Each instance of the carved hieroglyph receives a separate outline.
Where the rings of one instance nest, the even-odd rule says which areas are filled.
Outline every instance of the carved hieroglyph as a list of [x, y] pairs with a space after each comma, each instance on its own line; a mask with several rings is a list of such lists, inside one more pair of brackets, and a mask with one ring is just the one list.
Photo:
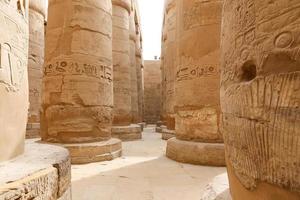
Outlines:
[[0, 128], [0, 161], [6, 160], [16, 156], [23, 152], [26, 126], [28, 105], [29, 105], [28, 98], [28, 82], [27, 73], [28, 51], [28, 1], [14, 0], [9, 1], [5, 0], [0, 0], [0, 31], [1, 35], [0, 40]]
[[[33, 136], [29, 133], [33, 130], [33, 124], [39, 124], [40, 120], [40, 116], [41, 98], [42, 76], [44, 59], [44, 37], [45, 33], [44, 29], [44, 25], [46, 9], [46, 0], [30, 0], [29, 3], [29, 49], [28, 68], [29, 90], [29, 102], [30, 102], [27, 131], [28, 135]], [[32, 135], [37, 136], [39, 131], [37, 127], [35, 131]]]
[[255, 189], [261, 181], [282, 187], [292, 191], [300, 192], [300, 103], [300, 2], [296, 0], [263, 1], [259, 0], [225, 0], [223, 21], [222, 44], [222, 78], [221, 99], [223, 116], [222, 129], [224, 136], [228, 161], [239, 180], [247, 189]]
[[132, 117], [131, 114], [131, 69], [129, 55], [129, 18], [131, 10], [131, 0], [113, 0], [113, 60], [114, 68], [113, 66], [114, 74], [114, 116], [113, 125], [130, 125]]
[[[219, 119], [219, 59], [220, 33], [220, 29], [222, 2], [218, 0], [200, 1], [194, 0], [177, 0], [178, 13], [177, 42], [178, 46], [177, 51], [177, 63], [176, 82], [175, 84], [176, 90], [175, 94], [176, 98], [176, 136], [178, 139], [199, 142], [222, 142], [222, 137], [219, 131], [218, 125]], [[167, 59], [165, 53], [165, 60]]]
[[41, 131], [43, 140], [49, 142], [55, 142], [68, 143], [105, 141], [111, 138], [112, 110], [113, 104], [112, 37], [112, 5], [110, 0], [92, 1], [78, 1], [66, 0], [62, 1], [50, 0], [49, 5], [46, 43], [45, 64], [44, 68], [42, 109], [41, 120]]
[[130, 31], [130, 37], [129, 35], [130, 41], [130, 54], [129, 52], [130, 57], [131, 75], [131, 105], [132, 119], [132, 123], [139, 123], [138, 116], [138, 90], [137, 81], [136, 54], [136, 42], [137, 38], [136, 37], [135, 12], [134, 3], [132, 6], [132, 11], [130, 17], [129, 27]]
[[177, 27], [176, 20], [176, 0], [166, 0], [165, 3], [164, 29], [165, 31], [163, 42], [164, 42], [164, 57], [163, 64], [165, 71], [165, 88], [166, 120], [166, 125], [168, 129], [173, 130], [175, 129], [175, 116], [174, 112], [175, 100], [175, 88], [176, 66], [176, 25]]

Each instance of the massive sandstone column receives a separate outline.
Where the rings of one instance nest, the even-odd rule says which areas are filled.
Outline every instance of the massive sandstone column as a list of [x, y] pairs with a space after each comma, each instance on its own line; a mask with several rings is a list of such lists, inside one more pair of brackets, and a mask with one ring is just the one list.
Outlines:
[[296, 0], [279, 0], [272, 2], [268, 1], [254, 0], [245, 1], [241, 0], [224, 0], [224, 6], [222, 40], [222, 73], [221, 98], [223, 115], [222, 120], [222, 131], [224, 135], [227, 165], [232, 196], [234, 200], [281, 200], [285, 199], [292, 200], [300, 200], [300, 194], [300, 95], [300, 2]]
[[27, 117], [27, 112], [29, 104], [27, 67], [28, 59], [28, 43], [29, 39], [28, 28], [28, 1], [20, 0], [4, 1], [0, 0], [0, 5], [0, 107], [0, 198], [1, 200], [16, 199], [43, 199], [47, 200], [58, 199], [71, 200], [71, 190], [70, 185], [71, 179], [69, 154], [67, 150], [57, 146], [47, 145], [27, 141], [24, 149], [24, 143], [26, 128]]
[[136, 64], [137, 66], [136, 59], [136, 44], [137, 36], [136, 38], [135, 11], [135, 6], [133, 3], [132, 8], [132, 12], [131, 12], [129, 25], [130, 31], [130, 37], [129, 35], [130, 41], [130, 56], [131, 76], [131, 102], [132, 108], [131, 106], [132, 112], [132, 123], [135, 124], [139, 123], [138, 112], [138, 94], [137, 75], [137, 71]]
[[46, 8], [46, 0], [30, 0], [29, 3], [29, 57], [28, 62], [29, 96], [29, 101], [30, 103], [28, 119], [26, 135], [26, 138], [39, 137], [40, 125], [40, 118], [41, 98], [42, 76], [44, 57], [44, 36], [45, 34], [44, 27]]
[[132, 140], [141, 138], [141, 131], [139, 125], [131, 125], [132, 118], [131, 107], [131, 71], [132, 69], [130, 64], [129, 49], [129, 18], [131, 11], [131, 0], [113, 0], [113, 60], [114, 82], [114, 112], [113, 125], [112, 132], [113, 136], [119, 138], [123, 140]]
[[[156, 132], [162, 133], [162, 129], [166, 129], [166, 92], [166, 83], [165, 64], [165, 41], [167, 37], [166, 34], [166, 26], [163, 24], [167, 23], [164, 21], [166, 20], [165, 15], [164, 15], [162, 31], [161, 46], [161, 56], [160, 63], [161, 79], [161, 83], [160, 87], [161, 89], [161, 103], [160, 105], [161, 109], [160, 116], [160, 120], [156, 122]], [[165, 0], [165, 4], [166, 6], [166, 2]]]
[[66, 0], [62, 1], [50, 0], [49, 4], [46, 43], [45, 64], [44, 69], [41, 123], [41, 133], [43, 141], [62, 144], [69, 149], [72, 159], [72, 163], [84, 163], [107, 160], [113, 159], [121, 154], [121, 144], [120, 140], [111, 138], [111, 133], [113, 102], [112, 35], [112, 5], [110, 0], [92, 1], [78, 1]]
[[175, 115], [174, 111], [175, 101], [175, 88], [176, 66], [176, 25], [176, 0], [165, 0], [165, 16], [164, 27], [165, 33], [163, 42], [164, 48], [164, 56], [165, 82], [165, 95], [166, 123], [166, 127], [162, 131], [162, 138], [167, 140], [175, 136]]
[[175, 87], [176, 89], [175, 95], [176, 101], [176, 138], [168, 139], [167, 152], [167, 156], [172, 159], [182, 162], [197, 164], [221, 166], [225, 164], [224, 155], [224, 146], [222, 136], [219, 131], [219, 115], [220, 111], [219, 104], [219, 57], [221, 12], [222, 4], [221, 0], [212, 0], [201, 2], [194, 0], [177, 0], [177, 14], [178, 18], [177, 35], [177, 70]]
[[137, 37], [136, 44], [136, 61], [137, 77], [138, 95], [138, 121], [141, 126], [144, 126], [142, 125], [143, 119], [143, 106], [142, 108], [143, 100], [142, 76], [142, 72], [143, 60], [142, 55], [141, 32], [140, 25], [141, 24], [137, 23], [136, 28], [136, 39]]
[[0, 71], [0, 148], [0, 161], [7, 160], [22, 154], [24, 147], [24, 142], [27, 117], [27, 111], [29, 103], [28, 98], [28, 79], [27, 74], [28, 52], [28, 1], [23, 2], [15, 1], [0, 1]]

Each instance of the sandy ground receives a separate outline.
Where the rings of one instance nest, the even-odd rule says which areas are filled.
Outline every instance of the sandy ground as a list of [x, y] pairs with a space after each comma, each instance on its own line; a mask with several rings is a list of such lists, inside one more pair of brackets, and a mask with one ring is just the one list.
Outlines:
[[161, 140], [161, 135], [155, 132], [154, 127], [147, 127], [144, 132], [142, 141], [123, 142], [123, 157], [111, 161], [82, 165], [72, 165], [72, 188], [73, 200], [199, 200], [202, 195], [206, 185], [216, 176], [225, 172], [227, 170], [222, 167], [210, 167], [182, 164], [171, 160], [165, 157], [166, 141]]

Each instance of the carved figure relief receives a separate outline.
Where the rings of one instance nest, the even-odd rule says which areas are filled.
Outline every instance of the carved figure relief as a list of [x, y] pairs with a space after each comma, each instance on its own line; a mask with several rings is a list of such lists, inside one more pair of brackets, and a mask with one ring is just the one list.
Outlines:
[[274, 2], [255, 0], [227, 0], [224, 5], [222, 69], [222, 80], [221, 99], [223, 115], [223, 126], [222, 131], [225, 138], [227, 154], [237, 176], [243, 185], [249, 189], [255, 189], [259, 182], [265, 182], [300, 192], [300, 163], [299, 159], [300, 131], [300, 112], [299, 108], [300, 102], [300, 36], [300, 2], [296, 0], [285, 1], [279, 0]]

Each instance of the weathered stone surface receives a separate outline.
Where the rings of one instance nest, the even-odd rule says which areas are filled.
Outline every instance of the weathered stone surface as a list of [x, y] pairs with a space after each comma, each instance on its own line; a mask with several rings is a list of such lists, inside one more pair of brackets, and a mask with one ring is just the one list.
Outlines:
[[144, 91], [144, 105], [145, 103], [144, 111], [145, 115], [144, 116], [145, 122], [148, 124], [155, 124], [160, 120], [161, 104], [161, 76], [160, 65], [160, 61], [156, 60], [145, 60], [144, 65], [144, 78], [145, 82]]
[[162, 139], [164, 140], [168, 140], [174, 137], [176, 137], [175, 134], [175, 130], [170, 130], [166, 128], [165, 128], [161, 130], [162, 135]]
[[166, 124], [167, 128], [171, 130], [175, 130], [175, 115], [174, 111], [175, 101], [175, 88], [176, 66], [176, 47], [177, 43], [176, 38], [176, 29], [177, 25], [176, 16], [177, 18], [176, 0], [166, 0], [165, 2], [164, 27], [163, 43], [164, 53], [162, 63], [163, 68], [164, 66], [164, 78], [163, 82], [165, 91], [164, 90], [165, 96], [165, 116]]
[[132, 4], [132, 11], [130, 15], [129, 24], [130, 36], [129, 34], [130, 42], [130, 49], [129, 49], [131, 73], [131, 105], [132, 119], [132, 123], [135, 124], [139, 123], [138, 104], [138, 87], [137, 76], [136, 49], [136, 39], [137, 41], [136, 34], [136, 22], [135, 17], [136, 15], [135, 6], [136, 5]]
[[132, 120], [131, 111], [131, 69], [129, 55], [129, 19], [130, 13], [131, 1], [129, 0], [114, 0], [113, 3], [113, 60], [114, 82], [114, 114], [113, 125], [122, 125], [126, 126], [130, 125]]
[[141, 40], [141, 34], [140, 27], [137, 27], [137, 32], [136, 49], [136, 59], [137, 75], [138, 93], [138, 122], [142, 122], [143, 120], [143, 92], [144, 90], [142, 81], [143, 75], [143, 69], [142, 71], [143, 65], [142, 51]]
[[27, 74], [28, 52], [28, 19], [27, 21], [28, 13], [28, 1], [15, 0], [15, 1], [2, 1], [0, 3], [0, 30], [1, 34], [0, 41], [0, 109], [0, 162], [6, 160], [10, 159], [21, 154], [24, 149], [24, 140], [26, 127], [28, 104], [28, 79]]
[[28, 68], [29, 90], [29, 99], [30, 105], [29, 109], [27, 127], [26, 134], [26, 138], [30, 138], [39, 137], [40, 125], [39, 127], [40, 119], [41, 97], [42, 77], [44, 58], [44, 36], [45, 34], [44, 25], [46, 9], [46, 0], [30, 0], [29, 3], [29, 49]]
[[[177, 140], [169, 140], [168, 143], [170, 151], [167, 151], [167, 156], [183, 162], [187, 162], [199, 164], [225, 165], [224, 152], [220, 153], [225, 148], [210, 148], [208, 153], [205, 147], [222, 147], [223, 138], [219, 130], [220, 102], [219, 86], [220, 76], [219, 72], [221, 15], [222, 1], [220, 0], [199, 1], [193, 0], [177, 0], [176, 5], [177, 9], [176, 13], [177, 17], [177, 50], [175, 91], [176, 133]], [[190, 149], [193, 147], [197, 148], [195, 152]], [[185, 152], [190, 155], [182, 155]], [[178, 152], [180, 155], [173, 155]], [[169, 57], [165, 55], [164, 59]]]
[[229, 187], [228, 177], [227, 173], [225, 173], [215, 177], [212, 181], [206, 188], [203, 195], [200, 200], [230, 200], [232, 199], [230, 194]]
[[299, 40], [300, 22], [300, 2], [296, 0], [280, 0], [273, 2], [256, 0], [246, 1], [224, 0], [222, 47], [222, 78], [221, 99], [223, 115], [222, 119], [223, 131], [226, 147], [226, 154], [228, 161], [230, 183], [233, 199], [255, 199], [259, 200], [300, 199], [300, 165], [299, 152], [300, 140], [300, 117], [299, 113], [300, 95], [300, 61], [299, 50], [300, 44]]
[[125, 126], [114, 126], [112, 129], [112, 135], [113, 137], [121, 139], [123, 141], [125, 141], [138, 140], [142, 138], [142, 130], [140, 125], [136, 125], [132, 124], [133, 125]]
[[220, 33], [221, 13], [222, 2], [219, 0], [211, 0], [207, 2], [201, 2], [194, 0], [190, 1], [186, 0], [179, 0], [177, 15], [178, 15], [178, 45], [176, 83], [176, 130], [177, 138], [186, 140], [206, 142], [222, 142], [222, 137], [218, 130], [219, 116], [219, 76], [219, 53], [220, 41], [219, 37]]
[[204, 143], [180, 140], [176, 138], [172, 138], [167, 141], [167, 148], [166, 153], [168, 157], [176, 161], [184, 163], [187, 163], [199, 165], [220, 166], [224, 166], [225, 161], [224, 150], [224, 144], [218, 143]]
[[121, 156], [122, 152], [122, 145], [120, 140], [115, 138], [111, 138], [110, 140], [98, 142], [90, 143], [84, 143], [66, 144], [62, 145], [69, 150], [71, 156], [71, 160], [72, 164], [83, 164], [87, 163], [105, 161], [114, 159]]
[[62, 144], [71, 151], [72, 162], [77, 163], [91, 162], [114, 158], [121, 154], [111, 152], [121, 152], [121, 144], [120, 140], [111, 139], [111, 128], [113, 117], [113, 96], [112, 41], [112, 4], [110, 0], [92, 1], [74, 1], [70, 0], [60, 1], [51, 0], [49, 3], [44, 72], [43, 83], [43, 92], [41, 122], [41, 134], [43, 142], [49, 142]]
[[[0, 163], [0, 200], [13, 199], [20, 199], [29, 200], [34, 199], [55, 200], [63, 196], [70, 189], [71, 183], [71, 166], [68, 151], [63, 148], [51, 145], [35, 143], [34, 140], [27, 140], [24, 154], [10, 161]], [[68, 198], [63, 199], [70, 200], [72, 195], [68, 195]]]

